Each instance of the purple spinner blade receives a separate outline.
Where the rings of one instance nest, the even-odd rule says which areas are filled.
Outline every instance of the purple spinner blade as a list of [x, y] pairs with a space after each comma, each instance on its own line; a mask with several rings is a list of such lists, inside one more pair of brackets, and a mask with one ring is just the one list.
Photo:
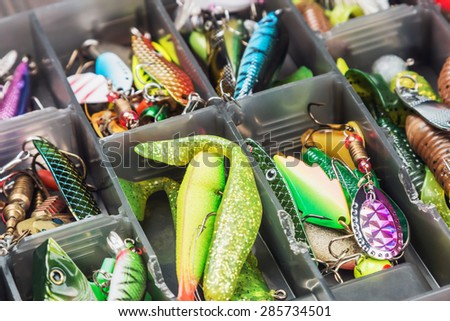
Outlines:
[[8, 119], [21, 114], [25, 112], [26, 103], [29, 91], [29, 73], [28, 64], [25, 62], [21, 62], [16, 68], [13, 75], [12, 79], [4, 96], [0, 103], [0, 120]]

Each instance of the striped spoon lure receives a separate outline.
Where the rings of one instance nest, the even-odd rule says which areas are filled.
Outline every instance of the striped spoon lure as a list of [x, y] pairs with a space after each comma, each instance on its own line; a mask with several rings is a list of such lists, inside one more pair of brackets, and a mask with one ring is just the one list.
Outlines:
[[31, 139], [35, 147], [44, 160], [52, 174], [57, 184], [59, 189], [67, 203], [68, 207], [77, 221], [91, 216], [100, 214], [101, 212], [92, 194], [89, 190], [83, 178], [79, 173], [74, 163], [60, 150], [46, 139], [40, 137]]
[[141, 34], [137, 28], [131, 28], [132, 38], [132, 47], [133, 53], [136, 57], [140, 66], [146, 72], [158, 83], [165, 88], [172, 97], [179, 103], [185, 107], [188, 102], [188, 97], [194, 90], [194, 86], [189, 76], [175, 64], [167, 60], [160, 54], [156, 51], [150, 39], [144, 35]]

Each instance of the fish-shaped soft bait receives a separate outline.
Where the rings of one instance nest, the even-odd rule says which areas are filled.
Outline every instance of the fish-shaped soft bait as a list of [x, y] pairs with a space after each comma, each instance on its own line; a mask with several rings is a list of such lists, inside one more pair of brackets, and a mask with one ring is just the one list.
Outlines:
[[38, 301], [95, 301], [96, 298], [92, 290], [86, 277], [67, 254], [54, 239], [50, 238], [44, 242], [34, 251], [33, 258], [33, 300]]
[[160, 177], [156, 178], [150, 179], [144, 181], [136, 182], [129, 181], [122, 178], [118, 178], [120, 185], [126, 196], [135, 215], [139, 221], [144, 221], [145, 211], [148, 198], [155, 193], [161, 191], [165, 191], [167, 195], [172, 213], [176, 213], [177, 209], [177, 200], [179, 185], [179, 183], [167, 177]]
[[30, 91], [30, 80], [28, 64], [26, 61], [22, 61], [16, 68], [12, 77], [12, 79], [8, 86], [7, 90], [0, 102], [0, 120], [8, 119], [25, 113]]
[[225, 186], [225, 169], [223, 157], [216, 154], [201, 152], [194, 156], [187, 168], [186, 173], [181, 184], [177, 201], [176, 242], [176, 265], [179, 288], [178, 293], [178, 300], [192, 301], [199, 282], [203, 274], [214, 229], [214, 224]]
[[280, 16], [283, 11], [278, 10], [273, 12], [269, 12], [266, 17], [259, 21], [256, 29], [252, 35], [242, 57], [238, 73], [234, 97], [236, 99], [250, 95], [267, 87], [270, 83], [276, 71], [282, 63], [286, 54], [288, 46], [288, 39], [281, 28]]
[[262, 205], [250, 162], [239, 145], [220, 137], [208, 135], [200, 135], [192, 137], [187, 137], [173, 140], [149, 142], [135, 146], [135, 152], [144, 157], [153, 159], [170, 165], [185, 166], [199, 151], [206, 151], [212, 153], [218, 153], [230, 159], [231, 164], [227, 181], [220, 206], [217, 212], [214, 230], [211, 245], [206, 264], [203, 281], [203, 288], [206, 300], [229, 300], [234, 292], [239, 274], [256, 239], [262, 216]]
[[330, 180], [324, 171], [318, 166], [310, 167], [300, 160], [290, 156], [286, 157], [275, 155], [274, 160], [278, 168], [288, 183], [297, 206], [302, 213], [302, 217], [308, 222], [328, 227], [340, 229], [344, 228], [340, 221], [346, 224], [350, 224], [350, 214], [346, 199], [341, 185], [337, 179]]
[[128, 248], [116, 232], [111, 231], [107, 239], [108, 244], [112, 250], [116, 253], [116, 262], [110, 285], [110, 288], [108, 296], [108, 301], [136, 301], [141, 300], [144, 296], [147, 283], [147, 270], [142, 259], [141, 255]]
[[136, 28], [132, 28], [132, 46], [133, 52], [142, 68], [157, 82], [166, 89], [171, 96], [179, 103], [184, 106], [188, 103], [188, 97], [194, 90], [194, 86], [189, 76], [174, 63], [168, 61], [160, 54], [156, 51], [150, 39], [141, 34]]

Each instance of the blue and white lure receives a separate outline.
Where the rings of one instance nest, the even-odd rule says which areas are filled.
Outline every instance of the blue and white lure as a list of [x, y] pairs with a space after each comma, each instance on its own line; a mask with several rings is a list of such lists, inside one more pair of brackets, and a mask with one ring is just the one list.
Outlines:
[[284, 11], [280, 9], [268, 13], [265, 17], [258, 22], [245, 50], [240, 64], [234, 96], [235, 99], [241, 98], [263, 89], [269, 85], [275, 73], [281, 65], [285, 57], [288, 46], [288, 39], [285, 33], [281, 31], [280, 19], [279, 18]]

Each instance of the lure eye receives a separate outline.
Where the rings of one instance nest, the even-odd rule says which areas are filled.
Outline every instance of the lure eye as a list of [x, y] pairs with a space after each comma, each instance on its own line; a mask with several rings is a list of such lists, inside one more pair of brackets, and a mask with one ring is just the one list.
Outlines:
[[277, 175], [277, 173], [275, 169], [271, 169], [266, 172], [266, 179], [269, 181], [271, 181], [275, 179]]
[[52, 269], [49, 274], [49, 277], [52, 283], [56, 285], [61, 285], [65, 282], [66, 278], [65, 273], [61, 270], [57, 268], [53, 269]]

